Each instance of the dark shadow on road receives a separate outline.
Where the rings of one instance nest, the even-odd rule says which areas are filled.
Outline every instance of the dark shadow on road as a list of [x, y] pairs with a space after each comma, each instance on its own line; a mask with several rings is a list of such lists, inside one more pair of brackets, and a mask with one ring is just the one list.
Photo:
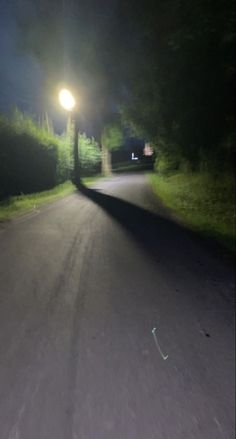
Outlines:
[[170, 270], [174, 270], [175, 266], [181, 264], [196, 268], [197, 272], [199, 268], [202, 276], [205, 270], [209, 275], [212, 267], [212, 276], [218, 276], [219, 272], [215, 274], [215, 264], [211, 264], [211, 268], [208, 263], [214, 259], [208, 257], [210, 256], [209, 252], [219, 259], [225, 259], [229, 262], [227, 254], [225, 254], [221, 247], [217, 245], [208, 245], [204, 240], [200, 239], [198, 234], [187, 229], [172, 220], [153, 213], [143, 208], [124, 200], [81, 185], [78, 192], [83, 195], [98, 205], [110, 216], [120, 223], [132, 236], [139, 245], [157, 262], [162, 261]]
[[[80, 201], [82, 195], [101, 208], [115, 221], [119, 223], [136, 243], [141, 252], [145, 252], [146, 258], [156, 265], [158, 275], [163, 275], [168, 279], [172, 280], [173, 292], [177, 297], [186, 296], [194, 304], [199, 302], [202, 307], [202, 300], [206, 301], [204, 292], [191, 287], [191, 281], [196, 282], [196, 277], [203, 280], [203, 286], [209, 277], [219, 282], [223, 282], [233, 271], [223, 269], [216, 271], [216, 267], [220, 266], [210, 257], [202, 245], [195, 240], [194, 236], [181, 226], [168, 219], [155, 214], [143, 208], [114, 196], [105, 194], [97, 190], [80, 185], [78, 193]], [[72, 437], [73, 433], [72, 429], [75, 412], [75, 404], [76, 396], [75, 392], [78, 369], [80, 365], [79, 358], [78, 341], [79, 337], [81, 320], [79, 316], [84, 305], [84, 295], [78, 294], [74, 307], [75, 311], [73, 323], [73, 336], [71, 342], [71, 358], [69, 372], [69, 390], [70, 400], [68, 410], [68, 419], [66, 437]], [[231, 324], [233, 317], [231, 299], [224, 297], [223, 301], [221, 297], [219, 302], [214, 302], [222, 315], [223, 309]], [[86, 292], [86, 281], [88, 274], [86, 269], [83, 275], [83, 291]], [[190, 288], [186, 288], [184, 276], [187, 272], [192, 280], [186, 280]], [[113, 235], [108, 233], [107, 239], [111, 241], [111, 249], [113, 244]], [[124, 280], [124, 286], [128, 281], [127, 276]], [[133, 318], [140, 318], [139, 313], [136, 317], [134, 312]], [[204, 336], [210, 337], [207, 331]], [[214, 285], [211, 289], [214, 294]]]

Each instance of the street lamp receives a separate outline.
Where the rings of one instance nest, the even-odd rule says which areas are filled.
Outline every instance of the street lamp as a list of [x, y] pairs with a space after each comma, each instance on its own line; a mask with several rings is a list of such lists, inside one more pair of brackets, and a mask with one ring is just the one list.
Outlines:
[[61, 89], [59, 93], [59, 101], [61, 105], [65, 110], [69, 111], [73, 111], [76, 105], [76, 102], [74, 97], [70, 91], [66, 89]]
[[78, 187], [81, 184], [79, 172], [79, 165], [78, 144], [78, 120], [77, 115], [75, 110], [76, 106], [76, 101], [73, 95], [70, 91], [70, 90], [64, 88], [60, 90], [59, 95], [59, 100], [60, 104], [66, 111], [71, 112], [72, 116], [72, 119], [74, 127], [74, 139], [73, 144], [74, 166], [74, 182]]

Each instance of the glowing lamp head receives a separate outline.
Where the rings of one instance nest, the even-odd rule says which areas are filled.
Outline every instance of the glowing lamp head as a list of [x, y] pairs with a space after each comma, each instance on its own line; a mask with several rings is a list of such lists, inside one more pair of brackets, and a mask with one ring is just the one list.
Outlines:
[[59, 101], [61, 105], [64, 109], [68, 111], [72, 111], [74, 108], [76, 104], [75, 100], [72, 94], [69, 90], [65, 89], [62, 89], [59, 93]]

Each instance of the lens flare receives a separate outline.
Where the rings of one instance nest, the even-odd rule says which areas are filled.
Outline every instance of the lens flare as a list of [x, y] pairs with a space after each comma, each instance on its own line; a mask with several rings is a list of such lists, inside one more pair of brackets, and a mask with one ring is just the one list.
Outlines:
[[61, 105], [64, 109], [68, 111], [72, 111], [74, 108], [76, 103], [74, 98], [72, 94], [69, 90], [65, 89], [62, 89], [59, 93], [59, 101]]

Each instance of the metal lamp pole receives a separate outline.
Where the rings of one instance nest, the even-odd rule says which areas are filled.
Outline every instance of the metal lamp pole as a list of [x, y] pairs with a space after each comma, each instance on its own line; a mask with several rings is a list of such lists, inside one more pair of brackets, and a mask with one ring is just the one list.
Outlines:
[[67, 89], [62, 89], [59, 93], [59, 101], [61, 105], [66, 111], [70, 112], [72, 117], [71, 118], [73, 129], [73, 150], [74, 166], [74, 170], [73, 181], [76, 185], [77, 187], [81, 187], [80, 170], [79, 160], [78, 143], [78, 116], [77, 112], [75, 108], [76, 106], [76, 102], [74, 97], [72, 93]]
[[72, 117], [73, 117], [74, 136], [73, 147], [74, 167], [74, 183], [75, 183], [77, 187], [81, 186], [80, 169], [79, 153], [78, 149], [79, 147], [78, 143], [79, 137], [79, 129], [78, 116], [76, 112], [74, 112]]

